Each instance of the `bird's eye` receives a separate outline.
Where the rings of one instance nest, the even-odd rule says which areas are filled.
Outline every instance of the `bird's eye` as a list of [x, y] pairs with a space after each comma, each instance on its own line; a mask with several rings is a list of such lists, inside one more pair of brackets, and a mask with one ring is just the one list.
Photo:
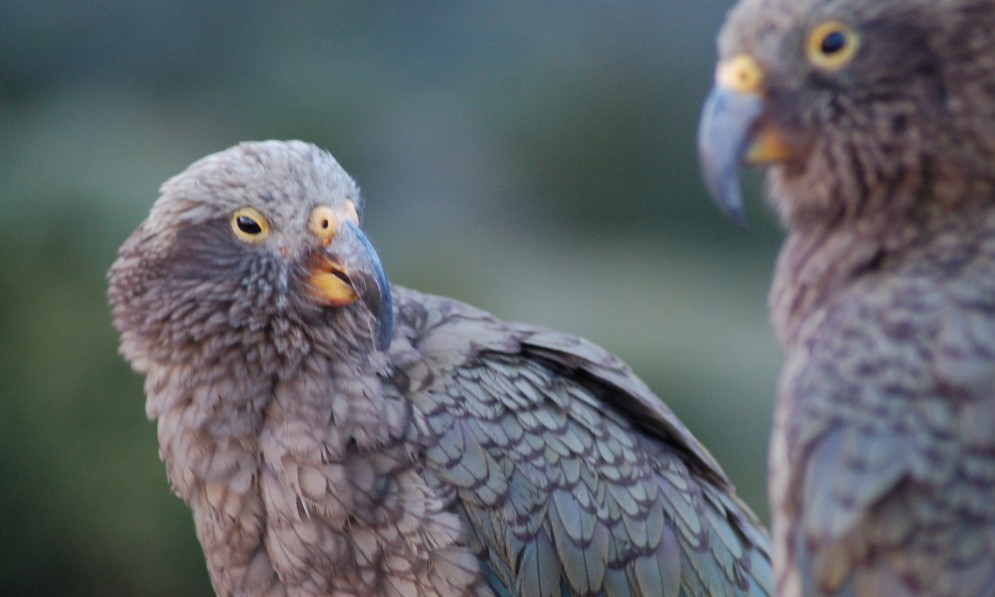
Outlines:
[[837, 21], [827, 21], [816, 26], [810, 34], [806, 46], [806, 50], [809, 61], [815, 66], [823, 70], [836, 71], [847, 65], [853, 58], [857, 50], [859, 41], [856, 32], [846, 25]]
[[266, 219], [259, 211], [252, 208], [243, 208], [238, 210], [232, 215], [231, 222], [231, 226], [235, 236], [244, 242], [251, 243], [257, 243], [262, 241], [269, 235], [269, 225]]

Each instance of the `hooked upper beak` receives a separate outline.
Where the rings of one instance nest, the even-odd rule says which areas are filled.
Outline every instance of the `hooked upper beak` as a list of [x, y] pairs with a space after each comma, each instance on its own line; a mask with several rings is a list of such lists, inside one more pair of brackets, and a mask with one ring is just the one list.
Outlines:
[[706, 187], [722, 211], [742, 226], [747, 224], [739, 182], [739, 173], [742, 163], [763, 164], [785, 161], [797, 153], [798, 147], [775, 125], [765, 122], [764, 71], [754, 58], [747, 54], [740, 54], [718, 64], [714, 85], [706, 100], [700, 121], [697, 140], [700, 162]]
[[390, 288], [379, 258], [371, 243], [359, 227], [352, 220], [344, 220], [330, 237], [325, 248], [317, 252], [309, 265], [307, 281], [313, 297], [324, 304], [332, 306], [344, 306], [359, 301], [370, 315], [375, 346], [379, 350], [385, 350], [390, 346], [393, 330], [393, 312]]

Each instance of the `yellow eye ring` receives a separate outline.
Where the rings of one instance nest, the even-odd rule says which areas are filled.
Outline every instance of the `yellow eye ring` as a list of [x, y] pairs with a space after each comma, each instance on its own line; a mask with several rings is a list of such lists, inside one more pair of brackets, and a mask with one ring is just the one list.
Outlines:
[[308, 227], [316, 236], [327, 244], [336, 236], [343, 221], [350, 221], [355, 224], [359, 224], [358, 212], [352, 200], [346, 200], [343, 207], [336, 210], [326, 205], [320, 205], [314, 208], [309, 218]]
[[845, 24], [838, 21], [826, 21], [816, 26], [811, 32], [806, 43], [806, 53], [809, 60], [814, 66], [827, 71], [837, 71], [851, 62], [859, 47], [859, 38], [856, 32]]
[[322, 205], [315, 208], [312, 212], [309, 219], [309, 227], [314, 234], [324, 241], [330, 241], [337, 234], [340, 224], [337, 215], [330, 207]]
[[233, 232], [238, 239], [247, 243], [256, 244], [263, 241], [268, 237], [270, 228], [268, 221], [258, 210], [247, 207], [238, 210], [231, 216], [231, 227]]

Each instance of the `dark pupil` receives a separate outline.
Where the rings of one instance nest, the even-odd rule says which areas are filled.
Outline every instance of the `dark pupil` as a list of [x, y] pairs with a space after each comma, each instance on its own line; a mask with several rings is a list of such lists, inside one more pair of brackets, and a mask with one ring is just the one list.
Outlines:
[[821, 50], [824, 54], [829, 55], [833, 54], [843, 49], [846, 44], [846, 38], [844, 34], [838, 31], [834, 31], [824, 37], [821, 44]]
[[261, 233], [262, 229], [256, 221], [250, 217], [246, 216], [238, 216], [236, 223], [239, 229], [244, 233], [254, 235]]

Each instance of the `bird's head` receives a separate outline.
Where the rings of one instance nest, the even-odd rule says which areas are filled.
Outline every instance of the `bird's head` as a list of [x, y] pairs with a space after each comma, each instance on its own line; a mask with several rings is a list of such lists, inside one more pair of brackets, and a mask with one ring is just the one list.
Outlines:
[[974, 191], [970, 186], [995, 179], [995, 14], [995, 2], [984, 0], [741, 0], [728, 16], [719, 38], [719, 57], [714, 86], [706, 102], [699, 128], [699, 152], [707, 187], [721, 208], [737, 220], [744, 221], [738, 177], [740, 164], [768, 165], [768, 196], [789, 224], [802, 220], [834, 221], [864, 213], [916, 209], [924, 198], [946, 197], [953, 201]]
[[109, 275], [115, 324], [123, 334], [122, 352], [140, 371], [146, 359], [160, 360], [186, 352], [198, 360], [223, 358], [226, 353], [242, 359], [277, 362], [308, 351], [313, 344], [360, 343], [384, 350], [392, 337], [391, 293], [378, 256], [359, 226], [362, 206], [356, 184], [331, 155], [308, 143], [272, 141], [245, 143], [201, 159], [165, 183], [148, 217], [125, 243]]

